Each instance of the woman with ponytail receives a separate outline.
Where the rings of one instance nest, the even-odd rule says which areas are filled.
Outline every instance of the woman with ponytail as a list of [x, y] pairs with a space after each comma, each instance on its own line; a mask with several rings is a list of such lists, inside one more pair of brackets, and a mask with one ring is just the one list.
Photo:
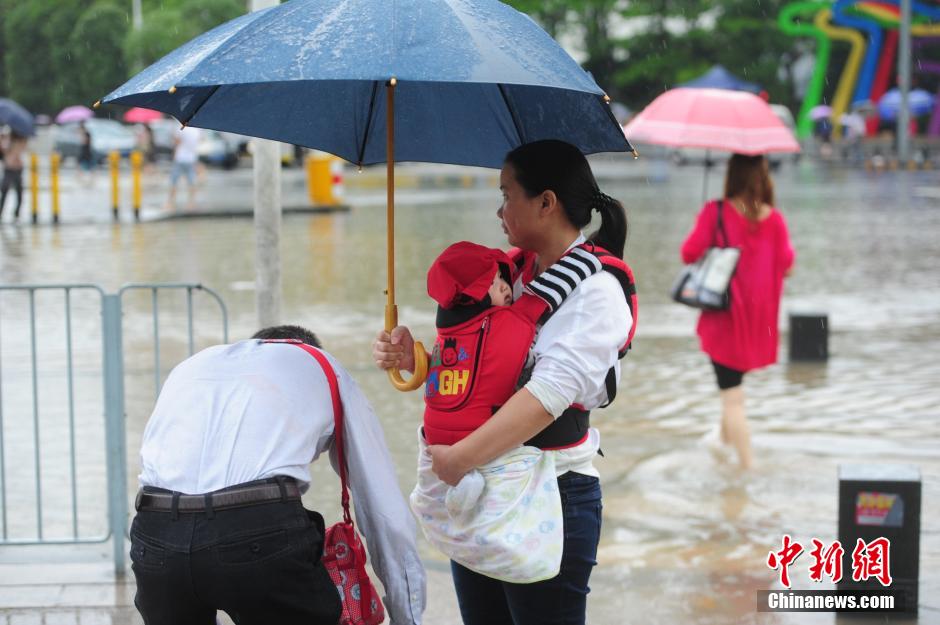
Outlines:
[[[499, 179], [503, 200], [496, 214], [507, 237], [515, 267], [513, 289], [516, 298], [535, 289], [541, 280], [566, 281], [553, 275], [555, 263], [582, 253], [605, 261], [567, 293], [562, 302], [539, 328], [533, 344], [534, 367], [523, 375], [524, 384], [484, 424], [451, 446], [430, 445], [433, 472], [445, 483], [455, 486], [467, 472], [527, 443], [552, 455], [561, 503], [564, 534], [559, 571], [554, 577], [532, 583], [512, 583], [484, 575], [452, 561], [452, 571], [463, 621], [467, 625], [519, 625], [584, 624], [589, 579], [596, 557], [601, 525], [601, 493], [598, 473], [592, 463], [601, 443], [597, 430], [590, 427], [588, 414], [612, 401], [620, 375], [619, 360], [628, 344], [634, 322], [631, 277], [622, 262], [628, 222], [621, 203], [600, 191], [585, 156], [573, 145], [547, 139], [521, 146], [508, 153]], [[413, 340], [407, 328], [397, 327], [390, 333], [380, 332], [372, 348], [377, 366], [413, 370]], [[597, 231], [586, 236], [581, 231], [590, 224], [593, 210], [600, 212], [601, 224]]]
[[776, 363], [778, 344], [778, 316], [784, 277], [790, 274], [795, 257], [784, 218], [774, 207], [774, 190], [766, 157], [735, 154], [729, 160], [723, 199], [707, 202], [699, 213], [695, 226], [681, 247], [682, 260], [686, 263], [696, 262], [715, 241], [719, 209], [724, 236], [717, 243], [740, 248], [741, 255], [730, 285], [730, 307], [725, 311], [702, 311], [697, 328], [702, 351], [709, 356], [716, 374], [721, 400], [720, 436], [723, 443], [732, 445], [736, 450], [741, 467], [747, 470], [752, 463], [749, 429], [746, 418], [743, 377], [746, 372]]

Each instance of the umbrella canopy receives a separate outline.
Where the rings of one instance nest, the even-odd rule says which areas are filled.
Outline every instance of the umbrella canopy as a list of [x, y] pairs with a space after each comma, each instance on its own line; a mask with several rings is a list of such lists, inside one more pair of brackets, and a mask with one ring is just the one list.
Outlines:
[[825, 105], [817, 105], [810, 109], [808, 114], [811, 120], [816, 121], [832, 117], [832, 107]]
[[94, 112], [90, 108], [80, 105], [74, 105], [65, 108], [56, 115], [55, 122], [60, 124], [84, 121], [94, 117]]
[[0, 126], [8, 125], [14, 133], [24, 136], [32, 136], [34, 133], [34, 120], [32, 115], [24, 108], [14, 101], [7, 98], [0, 98]]
[[[911, 115], [916, 117], [927, 114], [933, 109], [934, 101], [934, 96], [925, 90], [919, 89], [914, 89], [909, 92], [908, 102]], [[901, 93], [899, 89], [895, 88], [885, 93], [878, 102], [878, 111], [880, 116], [886, 120], [895, 120], [901, 107]]]
[[666, 92], [658, 97], [630, 122], [624, 129], [624, 134], [632, 141], [679, 147], [699, 147], [753, 155], [775, 152], [798, 152], [801, 148], [792, 133], [779, 119], [763, 99], [746, 92], [711, 89], [678, 88]]
[[384, 85], [395, 77], [397, 160], [500, 167], [506, 152], [521, 144], [542, 139], [559, 139], [574, 144], [584, 153], [631, 150], [609, 108], [603, 91], [577, 63], [529, 17], [496, 0], [399, 2], [382, 0], [295, 0], [229, 21], [177, 49], [104, 98], [103, 102], [140, 106], [165, 112], [187, 124], [292, 143], [327, 151], [360, 165], [386, 162]]
[[[388, 281], [385, 329], [397, 326], [394, 283], [394, 160], [500, 167], [507, 152], [522, 144], [543, 139], [565, 140], [586, 153], [632, 150], [607, 103], [609, 99], [589, 75], [529, 17], [496, 0], [344, 0], [296, 0], [242, 16], [200, 36], [167, 55], [104, 98], [104, 102], [143, 107], [168, 113], [185, 124], [286, 142], [326, 151], [360, 165], [388, 162]], [[418, 388], [428, 367], [425, 347], [415, 344], [416, 375], [406, 383], [395, 369], [388, 372], [399, 390]]]
[[695, 79], [679, 85], [679, 87], [702, 88], [709, 88], [731, 90], [745, 91], [757, 94], [762, 90], [759, 85], [741, 79], [736, 76], [720, 65], [715, 65], [709, 71]]
[[125, 122], [132, 123], [148, 123], [163, 118], [163, 114], [161, 112], [150, 109], [135, 107], [129, 110], [124, 114], [123, 119]]

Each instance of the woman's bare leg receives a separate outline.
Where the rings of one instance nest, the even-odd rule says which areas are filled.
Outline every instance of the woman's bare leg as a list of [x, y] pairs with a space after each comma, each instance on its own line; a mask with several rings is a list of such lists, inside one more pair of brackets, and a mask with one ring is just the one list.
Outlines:
[[734, 446], [738, 455], [741, 469], [749, 469], [752, 464], [752, 459], [749, 429], [745, 409], [745, 398], [743, 386], [738, 386], [720, 391], [722, 407], [722, 420], [721, 424], [722, 440], [728, 442]]

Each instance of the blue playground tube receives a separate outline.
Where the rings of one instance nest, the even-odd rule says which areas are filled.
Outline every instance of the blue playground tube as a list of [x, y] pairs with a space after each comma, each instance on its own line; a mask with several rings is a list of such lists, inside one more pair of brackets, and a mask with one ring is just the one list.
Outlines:
[[882, 49], [883, 35], [881, 27], [874, 21], [859, 17], [848, 15], [843, 12], [843, 8], [856, 4], [860, 0], [838, 0], [833, 6], [833, 20], [838, 25], [854, 28], [868, 34], [868, 44], [858, 78], [852, 101], [854, 104], [871, 99], [871, 91]]

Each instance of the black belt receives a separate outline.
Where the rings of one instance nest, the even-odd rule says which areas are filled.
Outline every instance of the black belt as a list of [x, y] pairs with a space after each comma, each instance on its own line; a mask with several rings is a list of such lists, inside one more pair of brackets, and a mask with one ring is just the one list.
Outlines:
[[577, 443], [585, 437], [590, 426], [590, 411], [569, 407], [551, 424], [526, 442], [525, 444], [543, 449], [566, 447]]
[[239, 485], [203, 494], [186, 494], [148, 487], [141, 488], [136, 495], [135, 510], [173, 511], [184, 512], [198, 512], [208, 510], [219, 510], [256, 505], [281, 500], [299, 500], [301, 496], [300, 488], [295, 480], [288, 478], [273, 479]]

